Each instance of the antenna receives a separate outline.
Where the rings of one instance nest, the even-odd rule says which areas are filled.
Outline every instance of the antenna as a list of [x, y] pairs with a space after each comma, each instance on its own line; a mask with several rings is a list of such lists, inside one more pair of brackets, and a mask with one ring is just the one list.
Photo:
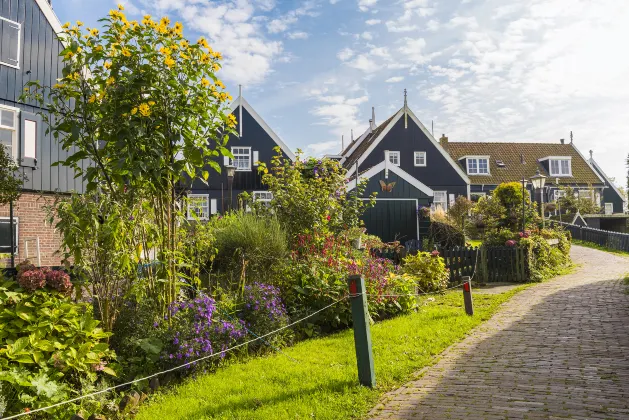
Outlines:
[[239, 136], [242, 137], [243, 135], [243, 129], [242, 110], [242, 100], [243, 102], [242, 93], [242, 85], [239, 85], [239, 125]]
[[374, 127], [376, 123], [374, 122], [376, 121], [375, 118], [375, 107], [372, 106], [372, 121], [374, 125]]
[[344, 149], [344, 135], [342, 135], [342, 141], [341, 139], [342, 146], [341, 153], [343, 153]]
[[404, 106], [405, 124], [405, 129], [409, 128], [408, 127], [408, 117], [407, 108], [408, 110], [407, 101], [407, 89], [404, 89]]
[[570, 144], [573, 144], [573, 134], [571, 130], [570, 133]]

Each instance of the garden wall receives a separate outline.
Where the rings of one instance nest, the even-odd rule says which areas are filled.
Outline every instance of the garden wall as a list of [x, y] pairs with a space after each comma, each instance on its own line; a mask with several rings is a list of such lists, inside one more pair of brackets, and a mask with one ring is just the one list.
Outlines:
[[[56, 254], [60, 248], [61, 240], [60, 236], [50, 224], [46, 223], [47, 215], [45, 206], [53, 203], [55, 196], [51, 194], [45, 194], [26, 192], [21, 195], [18, 202], [14, 204], [14, 216], [17, 220], [18, 252], [15, 257], [16, 264], [27, 258], [26, 243], [28, 239], [28, 257], [33, 263], [37, 263], [36, 239], [39, 238], [41, 266], [61, 266], [61, 255]], [[10, 239], [8, 233], [9, 205], [0, 207], [0, 221], [3, 225], [0, 240], [3, 246]], [[10, 259], [0, 259], [0, 266], [8, 266]], [[0, 253], [10, 253], [10, 247], [0, 249]]]

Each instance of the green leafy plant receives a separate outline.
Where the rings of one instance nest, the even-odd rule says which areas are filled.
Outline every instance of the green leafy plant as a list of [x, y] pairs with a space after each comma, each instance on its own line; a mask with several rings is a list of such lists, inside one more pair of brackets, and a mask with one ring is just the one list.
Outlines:
[[401, 268], [402, 273], [412, 276], [421, 293], [437, 292], [445, 290], [448, 284], [450, 275], [448, 270], [445, 265], [443, 258], [438, 255], [438, 252], [434, 251], [430, 253], [421, 251], [416, 254], [405, 257]]
[[582, 214], [598, 214], [602, 209], [596, 203], [594, 199], [595, 195], [595, 192], [591, 187], [588, 191], [590, 197], [581, 197], [575, 190], [568, 186], [560, 188], [564, 192], [563, 196], [559, 198], [558, 202], [562, 212], [573, 214], [579, 212]]
[[7, 401], [7, 412], [13, 414], [20, 412], [27, 408], [38, 408], [69, 398], [79, 386], [82, 378], [94, 383], [102, 373], [113, 376], [117, 373], [107, 364], [116, 357], [104, 341], [110, 334], [99, 328], [99, 322], [93, 318], [89, 305], [73, 303], [64, 293], [42, 289], [27, 292], [12, 281], [3, 281], [0, 285], [0, 381], [4, 383], [5, 392], [17, 396]]

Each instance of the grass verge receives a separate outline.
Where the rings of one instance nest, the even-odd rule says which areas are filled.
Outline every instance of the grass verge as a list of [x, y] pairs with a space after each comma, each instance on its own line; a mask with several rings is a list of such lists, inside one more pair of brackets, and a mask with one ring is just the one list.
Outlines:
[[607, 252], [613, 253], [618, 255], [629, 256], [629, 252], [626, 252], [610, 248], [605, 247], [594, 243], [584, 241], [573, 239], [572, 242], [573, 244], [577, 245], [594, 249], [601, 250]]
[[234, 363], [214, 373], [189, 380], [166, 393], [156, 394], [149, 403], [141, 408], [136, 419], [247, 419], [316, 418], [320, 419], [363, 418], [384, 393], [399, 386], [409, 380], [414, 372], [434, 363], [437, 356], [449, 346], [465, 337], [473, 328], [491, 317], [503, 303], [516, 293], [531, 285], [524, 285], [507, 292], [493, 295], [474, 294], [475, 315], [471, 318], [464, 314], [461, 291], [450, 292], [431, 300], [423, 299], [421, 309], [416, 313], [381, 322], [371, 327], [377, 386], [374, 390], [358, 386], [353, 334], [350, 330], [323, 338], [308, 340], [284, 350], [294, 361], [281, 354]]

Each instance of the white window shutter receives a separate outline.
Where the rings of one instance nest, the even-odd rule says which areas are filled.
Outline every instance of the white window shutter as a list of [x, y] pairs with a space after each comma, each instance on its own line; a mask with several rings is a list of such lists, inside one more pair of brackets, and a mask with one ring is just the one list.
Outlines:
[[259, 158], [259, 154], [258, 151], [253, 151], [253, 162], [254, 166], [258, 166], [257, 161], [258, 163]]
[[228, 156], [224, 156], [224, 166], [226, 166], [230, 164], [230, 158]]
[[23, 111], [21, 113], [20, 150], [20, 161], [21, 166], [34, 168], [37, 167], [37, 160], [39, 152], [41, 149], [42, 125], [42, 121], [39, 115]]
[[217, 212], [217, 199], [211, 199], [210, 202], [210, 214], [216, 214]]

